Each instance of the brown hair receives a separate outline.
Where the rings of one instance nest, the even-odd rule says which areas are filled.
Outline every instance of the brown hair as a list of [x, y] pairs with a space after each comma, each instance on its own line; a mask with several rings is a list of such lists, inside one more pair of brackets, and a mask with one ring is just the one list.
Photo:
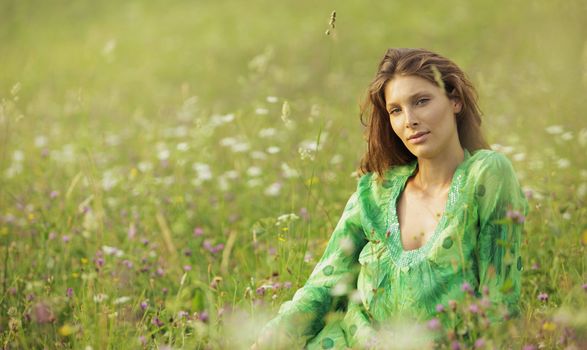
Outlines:
[[375, 77], [368, 89], [368, 93], [361, 108], [361, 123], [366, 127], [365, 132], [368, 148], [361, 161], [360, 173], [375, 172], [382, 178], [385, 171], [392, 166], [408, 164], [416, 158], [405, 146], [392, 129], [389, 119], [389, 115], [385, 107], [384, 90], [386, 83], [398, 75], [406, 76], [411, 75], [423, 78], [444, 89], [449, 98], [459, 100], [462, 105], [461, 111], [457, 114], [457, 129], [461, 146], [472, 152], [476, 150], [489, 148], [481, 130], [481, 112], [477, 103], [477, 95], [473, 86], [462, 70], [454, 63], [448, 59], [425, 49], [391, 48], [387, 52], [380, 63]]

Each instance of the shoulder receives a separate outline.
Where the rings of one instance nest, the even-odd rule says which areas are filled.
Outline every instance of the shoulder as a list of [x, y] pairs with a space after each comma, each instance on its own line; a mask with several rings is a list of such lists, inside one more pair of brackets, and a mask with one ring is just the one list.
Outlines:
[[511, 161], [502, 153], [492, 150], [482, 149], [474, 152], [470, 157], [468, 169], [469, 174], [481, 177], [493, 177], [514, 175], [514, 170]]

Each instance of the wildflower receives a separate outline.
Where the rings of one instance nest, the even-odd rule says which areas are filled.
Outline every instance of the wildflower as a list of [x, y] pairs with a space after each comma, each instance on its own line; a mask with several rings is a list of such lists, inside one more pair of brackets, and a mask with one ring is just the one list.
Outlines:
[[108, 299], [108, 295], [101, 293], [99, 293], [93, 297], [94, 302], [99, 303], [100, 303]]
[[201, 313], [197, 314], [197, 319], [204, 323], [207, 323], [209, 319], [209, 316], [207, 311], [202, 311]]
[[302, 219], [307, 221], [309, 218], [309, 214], [307, 208], [303, 207], [299, 209], [299, 215]]
[[139, 339], [138, 339], [142, 346], [145, 347], [147, 343], [147, 338], [143, 335], [139, 336]]
[[267, 153], [271, 154], [275, 154], [280, 152], [280, 148], [276, 146], [272, 146], [268, 147], [266, 151], [267, 151]]
[[469, 312], [473, 314], [477, 314], [479, 311], [479, 306], [475, 303], [474, 303], [469, 306]]
[[70, 237], [66, 235], [62, 236], [62, 241], [65, 243], [69, 243], [70, 241]]
[[549, 295], [547, 293], [543, 292], [542, 292], [538, 295], [538, 299], [543, 302], [547, 302], [549, 298]]
[[549, 126], [544, 130], [548, 133], [552, 135], [556, 134], [560, 134], [564, 131], [562, 126], [560, 125], [551, 125], [553, 126]]
[[514, 210], [508, 210], [506, 214], [507, 218], [509, 218], [514, 223], [523, 223], [525, 220], [525, 218], [523, 214], [518, 211]]
[[451, 344], [451, 350], [461, 350], [462, 348], [461, 344], [457, 341], [453, 341]]
[[159, 267], [158, 267], [156, 271], [156, 274], [161, 277], [165, 274], [165, 272], [163, 268]]
[[266, 129], [261, 129], [258, 134], [260, 138], [268, 138], [276, 135], [276, 129], [272, 128], [264, 128]]
[[189, 316], [189, 313], [185, 311], [181, 310], [178, 313], [178, 317], [179, 319], [186, 318]]
[[148, 305], [148, 303], [146, 299], [144, 302], [143, 300], [140, 304], [140, 307], [143, 311], [147, 309]]
[[263, 286], [256, 288], [256, 294], [260, 296], [263, 296], [265, 293], [265, 288]]
[[275, 182], [265, 189], [264, 194], [268, 196], [274, 197], [279, 195], [280, 192], [282, 187], [281, 183], [277, 182]]
[[287, 289], [290, 289], [292, 287], [292, 283], [290, 281], [286, 281], [285, 283], [284, 281], [283, 287]]
[[485, 285], [484, 285], [482, 289], [482, 293], [484, 296], [488, 296], [489, 294], [489, 287]]
[[69, 288], [67, 288], [66, 292], [66, 296], [69, 298], [73, 297], [73, 290], [70, 286]]
[[445, 311], [445, 308], [443, 304], [437, 304], [436, 307], [436, 311], [437, 313], [441, 313]]
[[269, 112], [269, 110], [265, 108], [261, 107], [259, 107], [255, 109], [255, 114], [260, 115], [267, 115]]
[[203, 235], [204, 233], [204, 232], [203, 228], [199, 227], [196, 227], [193, 232], [193, 234], [195, 237], [199, 237]]
[[53, 312], [50, 307], [46, 304], [42, 302], [38, 302], [33, 308], [33, 315], [35, 322], [40, 323], [38, 324], [50, 323], [56, 320]]
[[49, 199], [54, 199], [59, 196], [59, 192], [54, 190], [52, 192], [51, 190], [49, 197], [51, 198]]
[[464, 282], [461, 287], [461, 289], [462, 291], [467, 293], [472, 294], [473, 290], [471, 286], [468, 282]]
[[582, 285], [582, 289], [586, 292], [587, 292], [587, 283], [585, 283]]
[[485, 347], [485, 340], [483, 338], [479, 338], [475, 341], [474, 345], [475, 349], [480, 349]]
[[427, 325], [428, 329], [433, 330], [431, 331], [436, 331], [441, 329], [441, 324], [438, 318], [434, 318], [430, 320], [429, 320]]
[[159, 327], [159, 328], [163, 326], [165, 324], [157, 317], [155, 317], [153, 318], [151, 323], [157, 327]]
[[98, 258], [94, 258], [94, 262], [97, 269], [100, 269], [104, 264], [104, 259], [101, 257], [96, 257]]
[[184, 265], [183, 268], [183, 270], [187, 272], [187, 271], [191, 271], [192, 269], [193, 268], [189, 265]]
[[132, 262], [128, 260], [124, 260], [122, 263], [129, 269], [131, 269], [133, 267], [133, 263]]
[[113, 304], [117, 305], [118, 304], [123, 304], [131, 300], [131, 298], [127, 296], [123, 296], [118, 298], [113, 301]]

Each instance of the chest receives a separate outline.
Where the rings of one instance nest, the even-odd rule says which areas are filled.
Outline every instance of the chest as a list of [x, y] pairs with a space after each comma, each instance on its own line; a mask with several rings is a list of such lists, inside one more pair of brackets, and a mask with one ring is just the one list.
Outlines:
[[445, 209], [448, 195], [448, 190], [436, 196], [425, 196], [413, 191], [408, 186], [400, 196], [397, 202], [397, 215], [399, 224], [401, 240], [404, 250], [410, 250], [417, 249], [424, 245], [432, 236], [436, 229]]

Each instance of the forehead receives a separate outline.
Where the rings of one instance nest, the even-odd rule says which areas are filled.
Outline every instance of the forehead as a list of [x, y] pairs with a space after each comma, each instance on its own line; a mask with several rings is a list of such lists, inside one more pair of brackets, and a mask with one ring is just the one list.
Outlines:
[[397, 76], [385, 83], [384, 93], [386, 104], [403, 102], [403, 101], [421, 93], [425, 93], [436, 94], [441, 93], [441, 89], [439, 87], [425, 79], [417, 76]]

